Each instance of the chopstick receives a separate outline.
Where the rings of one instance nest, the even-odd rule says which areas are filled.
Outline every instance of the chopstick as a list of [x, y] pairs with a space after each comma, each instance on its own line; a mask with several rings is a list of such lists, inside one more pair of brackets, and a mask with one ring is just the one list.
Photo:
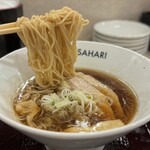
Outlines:
[[2, 35], [14, 33], [18, 32], [20, 29], [19, 27], [16, 27], [16, 22], [11, 22], [13, 23], [9, 23], [0, 25], [0, 35]]

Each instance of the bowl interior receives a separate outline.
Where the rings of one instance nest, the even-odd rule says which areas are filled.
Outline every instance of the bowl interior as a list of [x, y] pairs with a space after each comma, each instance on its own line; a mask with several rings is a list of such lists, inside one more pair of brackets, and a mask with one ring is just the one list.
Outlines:
[[[138, 96], [139, 106], [138, 110], [134, 119], [130, 124], [134, 123], [137, 127], [144, 124], [150, 120], [150, 64], [150, 60], [141, 55], [126, 49], [120, 47], [114, 46], [107, 44], [102, 44], [94, 42], [80, 41], [77, 43], [78, 51], [78, 58], [75, 67], [88, 68], [103, 71], [110, 73], [122, 79], [132, 87]], [[12, 102], [12, 98], [14, 93], [17, 89], [19, 85], [26, 81], [30, 77], [34, 75], [30, 67], [28, 67], [27, 58], [27, 51], [25, 47], [21, 49], [7, 55], [0, 60], [0, 119], [7, 118], [17, 121], [13, 109]]]

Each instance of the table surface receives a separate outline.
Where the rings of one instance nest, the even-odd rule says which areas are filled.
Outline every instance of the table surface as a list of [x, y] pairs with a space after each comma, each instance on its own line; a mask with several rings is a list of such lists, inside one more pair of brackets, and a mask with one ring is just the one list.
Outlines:
[[[46, 150], [46, 149], [43, 144], [40, 143], [24, 135], [12, 128], [7, 125], [1, 121], [0, 122], [0, 150]], [[103, 150], [150, 150], [150, 122], [148, 122], [148, 123], [136, 129], [132, 132], [128, 134], [125, 136], [119, 138], [108, 144], [104, 146]], [[145, 55], [146, 57], [150, 58], [150, 51], [148, 51]]]

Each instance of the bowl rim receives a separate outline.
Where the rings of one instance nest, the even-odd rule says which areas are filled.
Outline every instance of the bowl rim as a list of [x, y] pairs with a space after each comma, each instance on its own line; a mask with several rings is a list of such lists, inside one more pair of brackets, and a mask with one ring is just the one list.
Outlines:
[[[6, 117], [2, 114], [0, 112], [0, 120], [1, 120], [8, 125], [22, 132], [31, 134], [38, 135], [49, 138], [67, 140], [80, 139], [84, 139], [99, 138], [111, 136], [120, 134], [127, 133], [145, 124], [150, 121], [150, 114], [147, 116], [146, 116], [135, 122], [132, 122], [132, 121], [128, 124], [122, 127], [107, 130], [101, 131], [91, 132], [69, 133], [61, 132], [49, 131], [35, 128], [24, 125], [22, 123], [18, 122]], [[94, 44], [103, 45], [111, 47], [117, 47], [121, 50], [125, 50], [129, 52], [127, 53], [134, 53], [138, 56], [150, 62], [150, 59], [149, 59], [142, 55], [123, 47], [111, 45], [112, 44], [101, 43], [90, 41], [79, 41], [76, 43], [83, 44]], [[26, 47], [24, 47], [22, 48], [14, 51], [6, 55], [1, 58], [0, 59], [1, 60], [5, 59], [5, 57], [16, 53], [20, 53], [24, 51], [26, 51]]]

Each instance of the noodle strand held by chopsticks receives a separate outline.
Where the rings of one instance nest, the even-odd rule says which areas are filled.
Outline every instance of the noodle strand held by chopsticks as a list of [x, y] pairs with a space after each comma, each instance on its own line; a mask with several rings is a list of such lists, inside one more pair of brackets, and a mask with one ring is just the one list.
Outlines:
[[18, 19], [16, 24], [20, 27], [21, 31], [18, 32], [19, 37], [21, 38], [28, 50], [28, 63], [31, 67], [35, 73], [36, 78], [36, 82], [42, 87], [55, 86], [59, 84], [63, 79], [74, 76], [75, 73], [74, 64], [77, 58], [77, 53], [76, 42], [79, 35], [84, 25], [88, 24], [88, 20], [83, 19], [81, 15], [77, 12], [68, 7], [64, 7], [58, 10], [53, 10], [43, 16], [34, 16], [30, 19], [26, 18], [27, 17], [22, 17]]

